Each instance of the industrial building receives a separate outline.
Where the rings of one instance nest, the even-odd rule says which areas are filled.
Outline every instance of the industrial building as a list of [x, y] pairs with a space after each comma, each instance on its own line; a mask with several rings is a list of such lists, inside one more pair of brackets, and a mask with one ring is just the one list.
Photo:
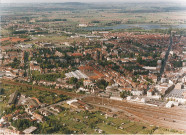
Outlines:
[[18, 93], [17, 89], [14, 93], [12, 93], [8, 102], [9, 105], [14, 104], [15, 104], [18, 94]]

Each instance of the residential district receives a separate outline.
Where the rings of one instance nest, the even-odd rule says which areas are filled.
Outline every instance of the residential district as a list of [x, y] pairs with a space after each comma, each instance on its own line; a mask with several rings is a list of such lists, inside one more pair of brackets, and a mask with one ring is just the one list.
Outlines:
[[[0, 81], [1, 85], [0, 94], [1, 105], [0, 120], [0, 134], [21, 134], [44, 133], [63, 133], [67, 134], [86, 133], [93, 133], [97, 134], [110, 133], [119, 133], [123, 134], [128, 133], [162, 133], [160, 132], [153, 132], [159, 128], [169, 133], [186, 132], [186, 63], [186, 36], [182, 35], [179, 31], [169, 28], [166, 32], [136, 31], [115, 31], [93, 30], [84, 34], [77, 32], [62, 31], [53, 27], [48, 28], [47, 22], [42, 23], [34, 21], [33, 17], [28, 24], [27, 18], [17, 16], [18, 19], [8, 18], [12, 16], [2, 16], [2, 20], [1, 25], [4, 30], [11, 30], [12, 34], [8, 34], [1, 35], [0, 63], [1, 63]], [[86, 27], [91, 24], [83, 24], [79, 23], [76, 27]], [[61, 24], [67, 20], [60, 20]]]

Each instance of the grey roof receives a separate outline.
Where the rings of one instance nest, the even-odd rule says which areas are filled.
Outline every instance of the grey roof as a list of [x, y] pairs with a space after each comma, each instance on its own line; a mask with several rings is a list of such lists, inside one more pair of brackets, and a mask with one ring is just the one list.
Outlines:
[[171, 97], [180, 98], [184, 98], [183, 93], [186, 92], [186, 89], [175, 89], [173, 90], [165, 96], [167, 97]]
[[8, 102], [8, 104], [14, 104], [16, 100], [18, 93], [17, 89], [15, 92], [11, 94], [11, 96]]

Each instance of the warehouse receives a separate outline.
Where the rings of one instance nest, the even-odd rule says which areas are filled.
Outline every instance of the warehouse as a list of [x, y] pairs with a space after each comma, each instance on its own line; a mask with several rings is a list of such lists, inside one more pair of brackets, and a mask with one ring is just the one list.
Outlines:
[[16, 101], [18, 95], [18, 91], [14, 91], [16, 92], [12, 93], [8, 102], [9, 105], [14, 104]]

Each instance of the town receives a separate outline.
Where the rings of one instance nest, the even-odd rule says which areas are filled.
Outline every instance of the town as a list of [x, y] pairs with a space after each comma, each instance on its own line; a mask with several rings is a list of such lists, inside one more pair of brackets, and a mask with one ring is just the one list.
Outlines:
[[[58, 4], [54, 10], [49, 3], [46, 8], [39, 8], [35, 5], [27, 9], [28, 11], [24, 13], [17, 7], [12, 6], [14, 11], [8, 10], [6, 4], [2, 7], [1, 32], [2, 30], [0, 41], [1, 43], [0, 56], [1, 69], [0, 74], [0, 82], [1, 86], [0, 91], [0, 133], [5, 134], [30, 134], [34, 133], [39, 134], [81, 134], [85, 133], [106, 134], [137, 134], [185, 133], [186, 129], [186, 36], [184, 28], [167, 27], [166, 29], [143, 29], [139, 26], [132, 28], [117, 30], [98, 29], [98, 27], [103, 27], [109, 23], [110, 26], [121, 24], [125, 24], [127, 20], [121, 20], [115, 17], [115, 20], [110, 22], [100, 24], [108, 14], [108, 9], [100, 11], [101, 17], [95, 19], [93, 7], [90, 13], [80, 17], [86, 18], [89, 15], [94, 16], [92, 20], [89, 18], [82, 21], [77, 19], [77, 13], [68, 9], [77, 4], [79, 12], [88, 9], [80, 9], [82, 3], [67, 3], [62, 9]], [[175, 20], [164, 18], [158, 24], [165, 20], [169, 23], [186, 20], [182, 15], [181, 19]], [[15, 16], [11, 12], [16, 12]]]

